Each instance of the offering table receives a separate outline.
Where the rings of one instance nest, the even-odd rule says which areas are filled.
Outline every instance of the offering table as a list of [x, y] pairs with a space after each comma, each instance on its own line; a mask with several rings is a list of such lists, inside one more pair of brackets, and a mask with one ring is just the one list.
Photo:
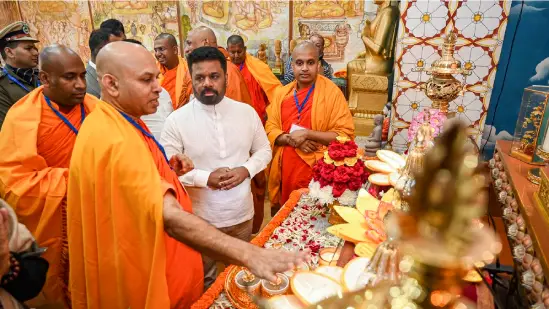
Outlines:
[[[326, 232], [326, 228], [330, 226], [327, 220], [329, 215], [329, 208], [316, 204], [313, 199], [307, 195], [308, 189], [301, 189], [292, 193], [288, 201], [256, 237], [252, 241], [253, 244], [267, 248], [294, 251], [310, 249], [311, 253], [311, 261], [309, 264], [315, 269], [319, 263], [319, 253], [320, 249], [330, 247], [339, 247], [343, 245], [342, 240]], [[225, 271], [220, 274], [215, 282], [191, 308], [196, 309], [210, 308], [215, 309], [235, 308], [228, 298], [224, 290], [225, 284], [225, 280], [232, 266], [229, 266]]]

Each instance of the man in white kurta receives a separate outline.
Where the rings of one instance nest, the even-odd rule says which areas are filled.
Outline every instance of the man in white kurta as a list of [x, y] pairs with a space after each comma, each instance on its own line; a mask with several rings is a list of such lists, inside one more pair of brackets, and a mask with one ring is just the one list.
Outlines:
[[[198, 59], [191, 67], [194, 96], [189, 103], [171, 113], [166, 120], [161, 137], [161, 143], [164, 147], [168, 157], [182, 152], [191, 159], [195, 168], [180, 178], [191, 198], [194, 213], [229, 235], [248, 241], [251, 237], [254, 209], [251, 188], [251, 179], [266, 168], [272, 157], [270, 145], [261, 121], [254, 108], [247, 104], [235, 101], [224, 96], [226, 84], [222, 78], [223, 72], [219, 63], [208, 58], [213, 57], [220, 62], [225, 61], [224, 57], [217, 49], [202, 47], [190, 54], [191, 59]], [[213, 282], [216, 276], [216, 262], [204, 256], [205, 288]], [[206, 82], [205, 88], [200, 88], [204, 77], [194, 78], [197, 70], [203, 76], [214, 76], [215, 80]]]
[[141, 119], [147, 126], [153, 135], [157, 140], [160, 140], [166, 118], [173, 112], [173, 107], [170, 95], [163, 87], [161, 92], [160, 92], [158, 101], [159, 103], [156, 113], [148, 115], [142, 116]]

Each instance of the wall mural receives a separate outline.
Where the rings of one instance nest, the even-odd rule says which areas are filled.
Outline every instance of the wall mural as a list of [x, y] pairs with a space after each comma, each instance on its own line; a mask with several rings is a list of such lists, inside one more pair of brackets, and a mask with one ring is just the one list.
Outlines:
[[458, 38], [455, 57], [467, 68], [472, 69], [472, 74], [466, 78], [456, 77], [467, 85], [464, 94], [450, 103], [450, 111], [470, 125], [470, 132], [479, 143], [487, 112], [499, 60], [510, 8], [511, 1], [484, 0], [480, 1], [464, 1], [452, 0], [444, 2], [438, 1], [413, 1], [403, 0], [400, 4], [401, 15], [396, 49], [395, 74], [392, 104], [393, 108], [389, 141], [394, 149], [401, 150], [407, 147], [407, 129], [415, 114], [430, 106], [431, 102], [420, 88], [421, 84], [427, 81], [429, 76], [418, 69], [430, 67], [431, 63], [440, 57], [440, 48], [443, 40], [441, 34], [457, 30]]
[[371, 1], [355, 1], [349, 0], [327, 1], [320, 1], [298, 0], [293, 2], [293, 38], [298, 42], [308, 39], [309, 35], [313, 33], [320, 33], [325, 39], [325, 54], [324, 59], [328, 61], [336, 71], [346, 69], [347, 63], [355, 58], [358, 54], [364, 50], [364, 46], [361, 40], [360, 35], [366, 20], [371, 20], [375, 17], [377, 6]]
[[16, 1], [0, 1], [0, 29], [12, 23], [21, 19]]
[[99, 28], [101, 22], [107, 19], [112, 18], [120, 20], [124, 25], [127, 37], [137, 40], [142, 42], [147, 49], [153, 50], [154, 40], [158, 34], [165, 32], [173, 34], [179, 41], [178, 32], [178, 10], [176, 1], [141, 1], [137, 0], [127, 1], [111, 0], [109, 1], [94, 1], [90, 2], [91, 10], [93, 17], [94, 28]]
[[218, 45], [225, 47], [227, 38], [231, 35], [236, 34], [241, 35], [246, 42], [249, 52], [255, 55], [261, 43], [266, 43], [268, 49], [267, 54], [273, 65], [275, 59], [274, 50], [274, 40], [281, 40], [283, 44], [283, 54], [287, 53], [289, 26], [289, 1], [269, 0], [250, 0], [218, 1], [206, 0], [202, 1], [192, 0], [180, 0], [182, 38], [192, 28], [203, 26], [211, 27], [217, 35]]
[[88, 45], [89, 36], [92, 29], [88, 3], [85, 1], [20, 1], [19, 3], [24, 21], [28, 22], [31, 32], [40, 42], [38, 45], [40, 49], [45, 46], [55, 43], [59, 43], [68, 46], [75, 51], [87, 62], [90, 53]]
[[[41, 41], [41, 47], [57, 42], [67, 45], [76, 50], [86, 62], [89, 56], [88, 40], [91, 30], [98, 27], [104, 19], [117, 18], [123, 22], [128, 37], [141, 41], [148, 49], [152, 51], [154, 38], [161, 32], [173, 33], [180, 42], [189, 30], [202, 25], [212, 28], [218, 37], [218, 44], [225, 47], [228, 36], [239, 33], [246, 40], [250, 52], [256, 54], [261, 43], [266, 43], [270, 65], [274, 65], [274, 40], [282, 40], [282, 59], [287, 60], [291, 31], [294, 39], [301, 41], [315, 31], [326, 37], [325, 59], [332, 64], [335, 71], [345, 69], [346, 63], [354, 59], [364, 48], [360, 35], [366, 21], [375, 18], [377, 7], [372, 0], [296, 0], [291, 3], [287, 0], [195, 0], [161, 1], [131, 0], [81, 1], [65, 0], [67, 1], [19, 1], [23, 14], [22, 18], [30, 24], [31, 30]], [[1, 21], [11, 21], [20, 19], [16, 1], [1, 1], [0, 6]]]

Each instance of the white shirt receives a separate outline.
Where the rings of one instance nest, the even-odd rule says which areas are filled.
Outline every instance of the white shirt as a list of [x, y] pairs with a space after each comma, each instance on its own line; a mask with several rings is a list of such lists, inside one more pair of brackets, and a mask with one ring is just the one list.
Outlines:
[[148, 115], [142, 116], [141, 118], [145, 123], [153, 135], [157, 140], [160, 140], [161, 135], [164, 125], [166, 119], [173, 111], [173, 107], [170, 95], [163, 87], [158, 100], [159, 104], [156, 113]]
[[[266, 168], [272, 157], [270, 145], [261, 121], [254, 109], [249, 105], [224, 97], [222, 101], [216, 105], [212, 106], [202, 104], [196, 98], [172, 113], [166, 120], [160, 143], [164, 146], [168, 158], [177, 153], [184, 153], [193, 161], [195, 169], [180, 177], [180, 181], [185, 185], [193, 204], [193, 212], [213, 225], [218, 228], [232, 226], [252, 219], [254, 212], [251, 188], [251, 178]], [[244, 166], [249, 171], [250, 177], [233, 189], [226, 191], [210, 189], [207, 184], [211, 172], [222, 167], [234, 168]]]
[[89, 64], [95, 71], [96, 69], [96, 64], [94, 63], [90, 60], [89, 59]]

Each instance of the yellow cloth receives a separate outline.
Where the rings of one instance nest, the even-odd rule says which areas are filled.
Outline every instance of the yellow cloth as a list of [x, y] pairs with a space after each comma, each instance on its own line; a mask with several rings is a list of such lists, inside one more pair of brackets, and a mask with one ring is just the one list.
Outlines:
[[248, 69], [255, 79], [260, 85], [262, 89], [265, 93], [269, 101], [269, 103], [273, 102], [275, 93], [278, 88], [282, 87], [280, 80], [273, 74], [269, 66], [260, 60], [248, 54], [247, 54], [245, 59], [245, 63]]
[[[167, 245], [163, 222], [163, 197], [166, 191], [166, 183], [162, 178], [150, 149], [137, 129], [133, 126], [116, 110], [106, 102], [99, 102], [93, 114], [86, 119], [75, 145], [69, 173], [68, 202], [68, 224], [70, 268], [70, 284], [73, 309], [96, 309], [100, 308], [119, 309], [137, 308], [144, 309], [171, 308], [167, 277]], [[192, 276], [197, 268], [201, 273], [195, 283], [201, 283], [202, 272], [199, 253], [188, 251], [197, 255], [198, 267], [190, 261], [179, 259], [188, 268], [186, 276]], [[186, 299], [191, 302], [195, 295]]]
[[[341, 136], [346, 136], [354, 139], [354, 124], [353, 119], [344, 96], [340, 89], [330, 80], [318, 74], [315, 84], [312, 111], [312, 130], [326, 132], [334, 132]], [[290, 133], [283, 131], [282, 126], [281, 111], [282, 103], [288, 96], [292, 95], [296, 87], [296, 80], [291, 83], [281, 88], [276, 92], [273, 100], [267, 109], [268, 118], [265, 129], [273, 150], [273, 158], [267, 170], [268, 180], [268, 190], [270, 199], [273, 204], [277, 204], [280, 200], [281, 184], [282, 154], [284, 147], [274, 145], [277, 137], [284, 133]], [[296, 148], [297, 154], [308, 164], [312, 166], [316, 161], [322, 157], [327, 147], [323, 146], [313, 153], [305, 153]]]
[[[190, 96], [192, 93], [192, 83], [189, 69], [186, 60], [179, 56], [178, 55], [179, 61], [175, 82], [175, 95], [172, 99], [172, 104], [175, 110], [188, 103]], [[157, 62], [157, 65], [161, 73], [159, 80], [160, 83], [163, 87], [165, 83], [164, 73], [165, 75], [169, 70], [161, 64]], [[169, 85], [169, 87], [173, 87], [173, 85]]]
[[[50, 264], [43, 293], [48, 303], [63, 303], [65, 298], [67, 262], [66, 253], [66, 231], [65, 220], [68, 168], [76, 136], [70, 129], [50, 108], [45, 102], [42, 86], [32, 91], [10, 108], [0, 134], [0, 194], [14, 209], [20, 222], [26, 226], [34, 236], [41, 247], [48, 247], [43, 256]], [[81, 108], [77, 106], [64, 116], [78, 129], [81, 124]], [[84, 101], [85, 110], [88, 114], [98, 101], [94, 96], [86, 95]], [[53, 101], [52, 105], [57, 106]]]

